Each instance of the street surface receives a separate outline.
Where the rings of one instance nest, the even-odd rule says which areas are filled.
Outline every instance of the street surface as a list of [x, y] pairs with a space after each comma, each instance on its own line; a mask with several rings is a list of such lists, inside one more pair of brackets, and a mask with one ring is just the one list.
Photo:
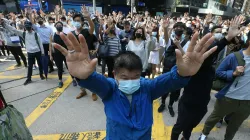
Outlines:
[[[99, 99], [94, 103], [89, 92], [87, 96], [77, 100], [76, 97], [80, 92], [79, 87], [73, 87], [71, 78], [66, 69], [63, 77], [64, 81], [64, 88], [57, 88], [58, 84], [57, 70], [50, 74], [48, 80], [41, 81], [38, 73], [38, 69], [33, 71], [32, 83], [26, 86], [22, 86], [26, 79], [27, 69], [23, 67], [19, 68], [13, 67], [16, 63], [12, 56], [6, 60], [4, 57], [0, 57], [0, 83], [3, 94], [8, 103], [14, 105], [24, 116], [26, 123], [30, 130], [35, 140], [81, 140], [103, 140], [105, 137], [105, 127], [106, 123], [103, 102]], [[171, 118], [167, 109], [161, 115], [157, 111], [160, 101], [159, 99], [154, 102], [154, 126], [152, 132], [152, 139], [157, 140], [170, 140], [171, 130], [176, 121], [177, 115], [173, 118]], [[204, 124], [204, 122], [213, 109], [213, 106], [215, 102], [214, 91], [210, 94], [212, 98], [209, 105], [207, 114], [204, 118], [200, 125], [195, 128], [192, 135], [191, 140], [197, 140], [200, 134]], [[250, 140], [250, 118], [241, 126], [234, 139], [237, 140]], [[225, 130], [227, 125], [223, 124], [222, 128], [213, 130], [209, 136], [208, 140], [220, 140], [224, 139]], [[177, 114], [177, 103], [174, 104], [174, 109]], [[169, 100], [167, 97], [166, 103], [167, 105]], [[101, 71], [99, 67], [97, 71]]]

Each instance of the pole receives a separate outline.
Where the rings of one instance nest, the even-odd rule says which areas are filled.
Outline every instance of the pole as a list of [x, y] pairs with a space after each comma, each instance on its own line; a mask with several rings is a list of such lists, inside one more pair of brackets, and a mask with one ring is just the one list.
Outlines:
[[191, 8], [191, 0], [189, 0], [189, 14], [190, 16]]
[[131, 0], [131, 18], [133, 18], [133, 9], [135, 1], [136, 0]]
[[96, 11], [96, 0], [93, 0], [93, 12], [95, 15]]

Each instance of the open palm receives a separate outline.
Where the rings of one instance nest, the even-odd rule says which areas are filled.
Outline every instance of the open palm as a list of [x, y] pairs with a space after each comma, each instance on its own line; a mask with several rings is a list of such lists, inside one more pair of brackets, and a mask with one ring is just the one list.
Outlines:
[[67, 61], [68, 69], [71, 75], [80, 79], [85, 79], [89, 77], [94, 71], [96, 66], [97, 60], [97, 59], [90, 60], [88, 48], [85, 38], [80, 33], [79, 38], [79, 42], [76, 38], [72, 33], [70, 33], [66, 36], [62, 33], [61, 32], [60, 36], [66, 45], [68, 49], [68, 50], [64, 48], [58, 44], [55, 44], [55, 48], [56, 48], [65, 56]]
[[217, 47], [211, 48], [213, 49], [208, 50], [208, 47], [213, 43], [214, 39], [211, 34], [208, 34], [205, 36], [197, 43], [199, 34], [196, 32], [192, 38], [187, 51], [182, 57], [182, 54], [180, 50], [176, 50], [176, 54], [177, 60], [176, 64], [177, 64], [179, 75], [184, 76], [191, 76], [196, 74], [200, 68], [205, 59], [209, 56], [215, 51], [216, 51]]

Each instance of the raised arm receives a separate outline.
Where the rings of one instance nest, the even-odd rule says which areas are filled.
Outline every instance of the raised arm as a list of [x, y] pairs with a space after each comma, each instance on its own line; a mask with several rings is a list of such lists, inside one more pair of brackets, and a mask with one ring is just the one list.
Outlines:
[[216, 51], [216, 47], [211, 49], [208, 52], [207, 50], [214, 40], [214, 39], [211, 34], [209, 34], [204, 37], [197, 43], [198, 38], [199, 34], [195, 33], [191, 41], [187, 52], [182, 56], [181, 51], [177, 49], [176, 50], [176, 63], [177, 67], [172, 68], [171, 72], [162, 75], [153, 80], [150, 84], [150, 87], [152, 100], [156, 99], [161, 96], [170, 91], [176, 90], [181, 88], [185, 86], [188, 82], [188, 77], [191, 76], [195, 75], [198, 71], [206, 58]]
[[168, 18], [164, 20], [162, 25], [164, 30], [164, 37], [166, 44], [168, 44], [170, 36], [169, 35], [169, 26], [170, 22]]
[[83, 15], [87, 20], [89, 24], [90, 29], [89, 27], [89, 33], [92, 35], [94, 33], [95, 27], [93, 22], [90, 17], [90, 14], [87, 9], [85, 5], [83, 6], [82, 7], [82, 13]]
[[3, 19], [0, 21], [0, 25], [1, 23], [4, 27], [5, 28], [8, 30], [12, 31], [13, 32], [17, 35], [21, 37], [23, 37], [23, 31], [17, 30], [17, 29], [13, 27], [8, 24], [9, 21], [7, 19]]
[[110, 95], [112, 92], [112, 85], [111, 81], [110, 81], [103, 76], [94, 72], [96, 67], [97, 61], [97, 59], [90, 60], [89, 55], [88, 47], [85, 39], [83, 35], [79, 35], [79, 38], [80, 44], [72, 33], [69, 33], [66, 37], [62, 32], [60, 35], [62, 39], [66, 45], [68, 49], [68, 50], [57, 44], [55, 46], [66, 58], [68, 66], [68, 69], [71, 75], [77, 78], [77, 80], [80, 86], [88, 89], [93, 92], [97, 94], [103, 99]]

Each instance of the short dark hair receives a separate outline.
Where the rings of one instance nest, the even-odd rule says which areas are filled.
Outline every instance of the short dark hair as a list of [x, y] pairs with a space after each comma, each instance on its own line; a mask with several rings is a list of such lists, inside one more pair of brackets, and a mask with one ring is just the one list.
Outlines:
[[81, 21], [84, 21], [84, 17], [80, 14], [76, 14], [73, 16], [73, 20], [78, 17], [82, 18], [81, 19]]
[[64, 16], [63, 16], [59, 19], [66, 21], [66, 17]]
[[186, 25], [185, 24], [181, 22], [178, 22], [174, 24], [173, 28], [181, 27], [182, 28], [185, 30], [186, 29]]
[[126, 25], [130, 25], [130, 22], [129, 21], [125, 21], [124, 23], [125, 27]]
[[135, 40], [136, 39], [136, 35], [135, 35], [137, 31], [137, 30], [141, 29], [142, 31], [142, 40], [146, 40], [146, 37], [144, 29], [145, 28], [139, 27], [135, 29], [133, 33], [133, 37], [132, 35], [131, 40]]
[[115, 58], [114, 67], [115, 72], [116, 71], [120, 71], [118, 70], [122, 68], [129, 70], [130, 71], [139, 70], [137, 71], [142, 71], [143, 67], [142, 62], [139, 56], [137, 56], [134, 52], [128, 51], [124, 52], [119, 53]]
[[190, 36], [191, 37], [193, 33], [193, 30], [189, 27], [187, 27], [186, 30], [186, 34]]
[[216, 29], [221, 28], [223, 27], [219, 26], [215, 26], [211, 29], [211, 33], [213, 33]]
[[60, 21], [59, 21], [55, 23], [54, 26], [55, 27], [58, 25], [56, 24], [61, 24], [63, 27], [63, 23]]
[[53, 17], [48, 17], [48, 21], [55, 20]]

